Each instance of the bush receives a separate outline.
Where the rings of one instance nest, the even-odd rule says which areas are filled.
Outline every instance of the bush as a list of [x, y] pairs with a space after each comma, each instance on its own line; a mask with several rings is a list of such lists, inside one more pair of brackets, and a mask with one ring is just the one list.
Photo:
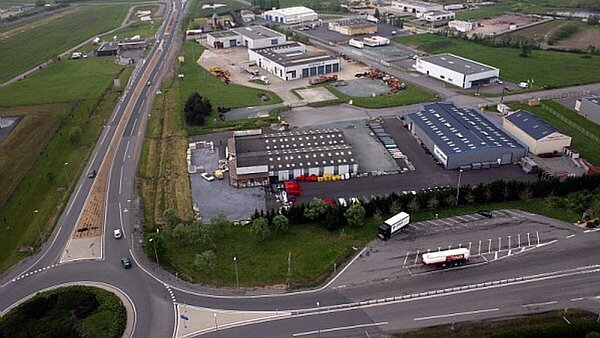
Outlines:
[[261, 217], [252, 221], [251, 228], [250, 226], [250, 231], [252, 235], [256, 241], [261, 242], [267, 239], [271, 235], [271, 231], [269, 227], [268, 221], [265, 217]]

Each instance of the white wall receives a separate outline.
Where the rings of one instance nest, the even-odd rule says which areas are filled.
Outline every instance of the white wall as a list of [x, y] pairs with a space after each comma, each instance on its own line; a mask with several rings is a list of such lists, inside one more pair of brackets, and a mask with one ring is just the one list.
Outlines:
[[[464, 75], [460, 73], [451, 70], [428, 62], [418, 59], [415, 64], [415, 68], [417, 71], [427, 75], [441, 80], [450, 83], [459, 87], [463, 87]], [[468, 88], [467, 86], [463, 88]]]
[[490, 70], [488, 71], [475, 74], [471, 74], [466, 76], [465, 83], [465, 87], [463, 88], [470, 88], [472, 87], [471, 82], [481, 79], [491, 78], [492, 77], [499, 77], [499, 70], [497, 69], [493, 69], [495, 70]]

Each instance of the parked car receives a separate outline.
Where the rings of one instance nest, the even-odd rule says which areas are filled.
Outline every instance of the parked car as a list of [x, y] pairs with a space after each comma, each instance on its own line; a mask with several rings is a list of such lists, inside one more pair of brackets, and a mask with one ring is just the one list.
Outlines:
[[131, 268], [131, 262], [129, 258], [129, 257], [126, 256], [121, 258], [121, 262], [124, 268], [127, 269]]
[[520, 88], [528, 88], [528, 83], [526, 82], [520, 82], [519, 85]]
[[113, 231], [114, 237], [115, 239], [119, 239], [122, 238], [122, 234], [121, 229], [114, 229]]
[[480, 210], [482, 211], [478, 211], [477, 214], [478, 214], [485, 217], [490, 218], [494, 217], [493, 216], [492, 212], [488, 210]]
[[96, 177], [97, 175], [97, 171], [95, 170], [93, 170], [88, 173], [88, 178], [92, 179]]
[[215, 179], [214, 176], [211, 175], [207, 173], [202, 173], [200, 176], [206, 180], [209, 181], [213, 181]]

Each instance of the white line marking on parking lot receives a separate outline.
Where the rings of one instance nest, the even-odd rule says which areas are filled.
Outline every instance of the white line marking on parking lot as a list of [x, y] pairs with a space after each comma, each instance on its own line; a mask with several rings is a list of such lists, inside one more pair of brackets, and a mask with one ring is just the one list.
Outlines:
[[481, 245], [482, 241], [480, 240], [479, 239], [478, 250], [478, 255], [481, 255]]
[[540, 241], [539, 232], [537, 231], [536, 230], [537, 242], [538, 247], [540, 245]]
[[528, 246], [531, 246], [530, 235], [529, 231], [527, 234]]
[[499, 311], [499, 308], [491, 308], [489, 309], [475, 310], [471, 311], [452, 313], [445, 314], [420, 317], [413, 318], [414, 321], [428, 320], [432, 319], [436, 319], [452, 317], [457, 316], [470, 315], [483, 313]]
[[417, 250], [417, 252], [415, 256], [414, 264], [416, 265], [418, 261], [419, 254], [419, 250]]
[[454, 225], [444, 220], [440, 219], [438, 221], [443, 223], [449, 226], [454, 226]]
[[556, 301], [549, 301], [547, 302], [538, 303], [534, 303], [523, 305], [521, 306], [526, 308], [529, 307], [536, 307], [555, 304], [558, 302]]
[[488, 239], [488, 253], [491, 253], [491, 244], [492, 240], [490, 239]]
[[455, 218], [457, 218], [461, 220], [462, 220], [463, 223], [469, 222], [470, 221], [460, 216], [455, 216]]
[[403, 265], [403, 267], [405, 267], [408, 259], [409, 253], [410, 252], [407, 252], [405, 258]]

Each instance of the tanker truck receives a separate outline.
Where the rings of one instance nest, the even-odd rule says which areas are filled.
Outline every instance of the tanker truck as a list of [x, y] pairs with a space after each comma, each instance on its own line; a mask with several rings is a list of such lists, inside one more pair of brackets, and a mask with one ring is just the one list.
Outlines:
[[462, 265], [468, 261], [470, 257], [470, 253], [469, 249], [463, 248], [457, 248], [459, 249], [454, 249], [432, 252], [422, 254], [422, 261], [423, 265], [428, 266], [436, 266], [445, 267]]

